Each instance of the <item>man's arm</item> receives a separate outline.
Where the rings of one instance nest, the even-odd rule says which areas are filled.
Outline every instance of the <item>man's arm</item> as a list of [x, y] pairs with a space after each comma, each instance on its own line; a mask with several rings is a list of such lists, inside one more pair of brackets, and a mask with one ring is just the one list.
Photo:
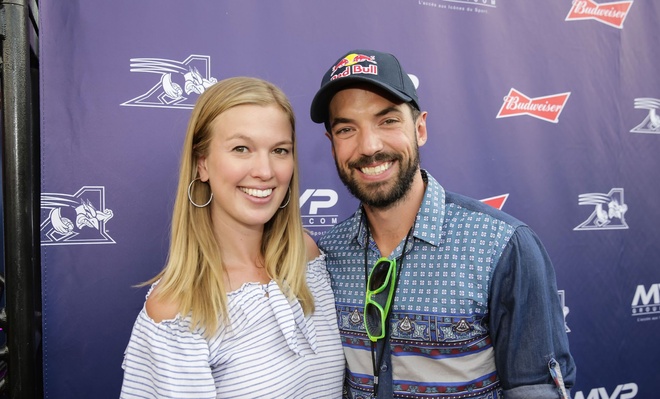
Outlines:
[[495, 353], [497, 371], [507, 399], [520, 399], [524, 398], [547, 399], [562, 398], [558, 378], [562, 377], [567, 392], [574, 385], [576, 373], [575, 362], [570, 354], [563, 313], [558, 295], [554, 269], [547, 253], [537, 236], [526, 226], [521, 226], [516, 230], [496, 266], [490, 288], [490, 325]]

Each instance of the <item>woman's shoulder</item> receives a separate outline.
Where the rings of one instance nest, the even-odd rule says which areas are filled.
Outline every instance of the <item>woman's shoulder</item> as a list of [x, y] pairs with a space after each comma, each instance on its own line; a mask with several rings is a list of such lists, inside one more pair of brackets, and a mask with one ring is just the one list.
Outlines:
[[305, 233], [305, 241], [307, 245], [307, 274], [308, 282], [320, 279], [325, 282], [329, 281], [329, 276], [326, 267], [326, 254], [321, 251], [316, 244], [311, 236]]
[[131, 340], [136, 339], [146, 341], [150, 341], [167, 343], [172, 341], [177, 342], [184, 342], [191, 343], [199, 341], [203, 341], [203, 330], [199, 328], [191, 328], [191, 319], [190, 314], [182, 316], [176, 304], [166, 299], [162, 295], [158, 295], [158, 280], [150, 288], [146, 296], [145, 302], [137, 317], [133, 327], [133, 332]]
[[147, 295], [144, 309], [147, 315], [153, 322], [158, 323], [164, 321], [175, 320], [179, 314], [179, 304], [160, 294], [158, 282], [155, 282], [152, 286]]
[[321, 253], [316, 243], [312, 237], [308, 234], [304, 232], [304, 237], [306, 249], [307, 259], [308, 262], [311, 262], [317, 258], [321, 255]]

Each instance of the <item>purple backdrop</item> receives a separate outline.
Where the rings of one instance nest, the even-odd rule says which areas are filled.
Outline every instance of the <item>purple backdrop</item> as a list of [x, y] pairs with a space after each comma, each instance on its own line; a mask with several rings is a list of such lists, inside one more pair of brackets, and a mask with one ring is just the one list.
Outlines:
[[660, 146], [659, 3], [655, 1], [391, 0], [315, 2], [287, 0], [277, 2], [200, 0], [193, 2], [166, 0], [96, 2], [73, 0], [41, 3], [42, 245], [45, 397], [50, 398], [117, 398], [121, 385], [123, 351], [147, 290], [132, 287], [160, 270], [165, 260], [180, 148], [191, 109], [205, 83], [238, 75], [258, 76], [276, 83], [288, 94], [297, 112], [302, 171], [301, 203], [305, 225], [317, 236], [353, 212], [356, 204], [338, 180], [323, 129], [309, 120], [309, 105], [324, 71], [341, 53], [354, 48], [372, 48], [395, 53], [409, 73], [418, 77], [421, 107], [428, 111], [429, 142], [422, 148], [422, 163], [447, 189], [482, 199], [499, 198], [503, 210], [527, 222], [542, 238], [555, 264], [571, 347], [579, 368], [574, 399], [655, 398], [660, 390], [660, 346], [657, 342], [660, 328], [660, 208], [654, 204], [660, 196]]

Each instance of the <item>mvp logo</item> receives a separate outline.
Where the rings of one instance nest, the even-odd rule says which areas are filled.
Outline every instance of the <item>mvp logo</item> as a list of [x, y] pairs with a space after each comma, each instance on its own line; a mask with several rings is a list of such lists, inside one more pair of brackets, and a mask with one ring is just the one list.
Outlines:
[[646, 292], [644, 285], [638, 285], [635, 294], [632, 304], [632, 306], [648, 305], [651, 304], [660, 305], [660, 283], [656, 284], [653, 284], [650, 289]]
[[644, 285], [638, 285], [631, 305], [632, 315], [635, 316], [660, 314], [660, 283], [652, 284], [648, 291], [647, 291]]
[[309, 215], [314, 215], [318, 214], [318, 209], [330, 208], [337, 204], [338, 200], [338, 195], [334, 190], [328, 189], [308, 189], [300, 196], [300, 203], [301, 209], [311, 197], [324, 198], [323, 202], [319, 200], [314, 200], [310, 201], [309, 210]]
[[302, 210], [306, 204], [309, 203], [308, 213], [302, 212], [303, 225], [305, 228], [316, 227], [331, 227], [338, 223], [338, 214], [328, 214], [318, 212], [321, 210], [332, 208], [338, 203], [338, 196], [337, 192], [331, 189], [306, 189], [302, 194], [300, 198], [300, 206]]
[[604, 387], [596, 388], [591, 390], [586, 398], [585, 397], [582, 392], [576, 392], [573, 398], [575, 399], [630, 399], [635, 397], [638, 391], [638, 386], [634, 383], [626, 383], [628, 384], [618, 385], [614, 391], [610, 396]]

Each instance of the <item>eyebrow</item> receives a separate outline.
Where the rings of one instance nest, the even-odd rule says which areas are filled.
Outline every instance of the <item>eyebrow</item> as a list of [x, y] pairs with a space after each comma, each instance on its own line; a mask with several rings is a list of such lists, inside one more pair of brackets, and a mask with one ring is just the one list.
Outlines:
[[336, 118], [332, 120], [331, 128], [333, 128], [337, 125], [343, 123], [350, 123], [354, 120], [347, 118]]
[[[390, 113], [397, 113], [401, 114], [402, 112], [399, 108], [394, 106], [390, 106], [383, 109], [375, 114], [376, 117], [380, 117], [386, 115]], [[338, 124], [345, 123], [349, 123], [353, 122], [353, 119], [339, 117], [334, 119], [333, 120], [330, 126], [333, 128]]]
[[387, 107], [381, 111], [376, 114], [376, 116], [383, 116], [390, 113], [402, 113], [402, 111], [398, 108], [394, 106], [389, 106], [391, 107]]
[[[254, 142], [256, 141], [252, 138], [248, 136], [241, 133], [237, 133], [227, 138], [226, 141], [240, 140], [244, 140], [250, 142]], [[293, 145], [293, 140], [291, 139], [286, 139], [288, 140], [283, 140], [273, 144], [275, 145], [273, 146], [288, 145]]]

